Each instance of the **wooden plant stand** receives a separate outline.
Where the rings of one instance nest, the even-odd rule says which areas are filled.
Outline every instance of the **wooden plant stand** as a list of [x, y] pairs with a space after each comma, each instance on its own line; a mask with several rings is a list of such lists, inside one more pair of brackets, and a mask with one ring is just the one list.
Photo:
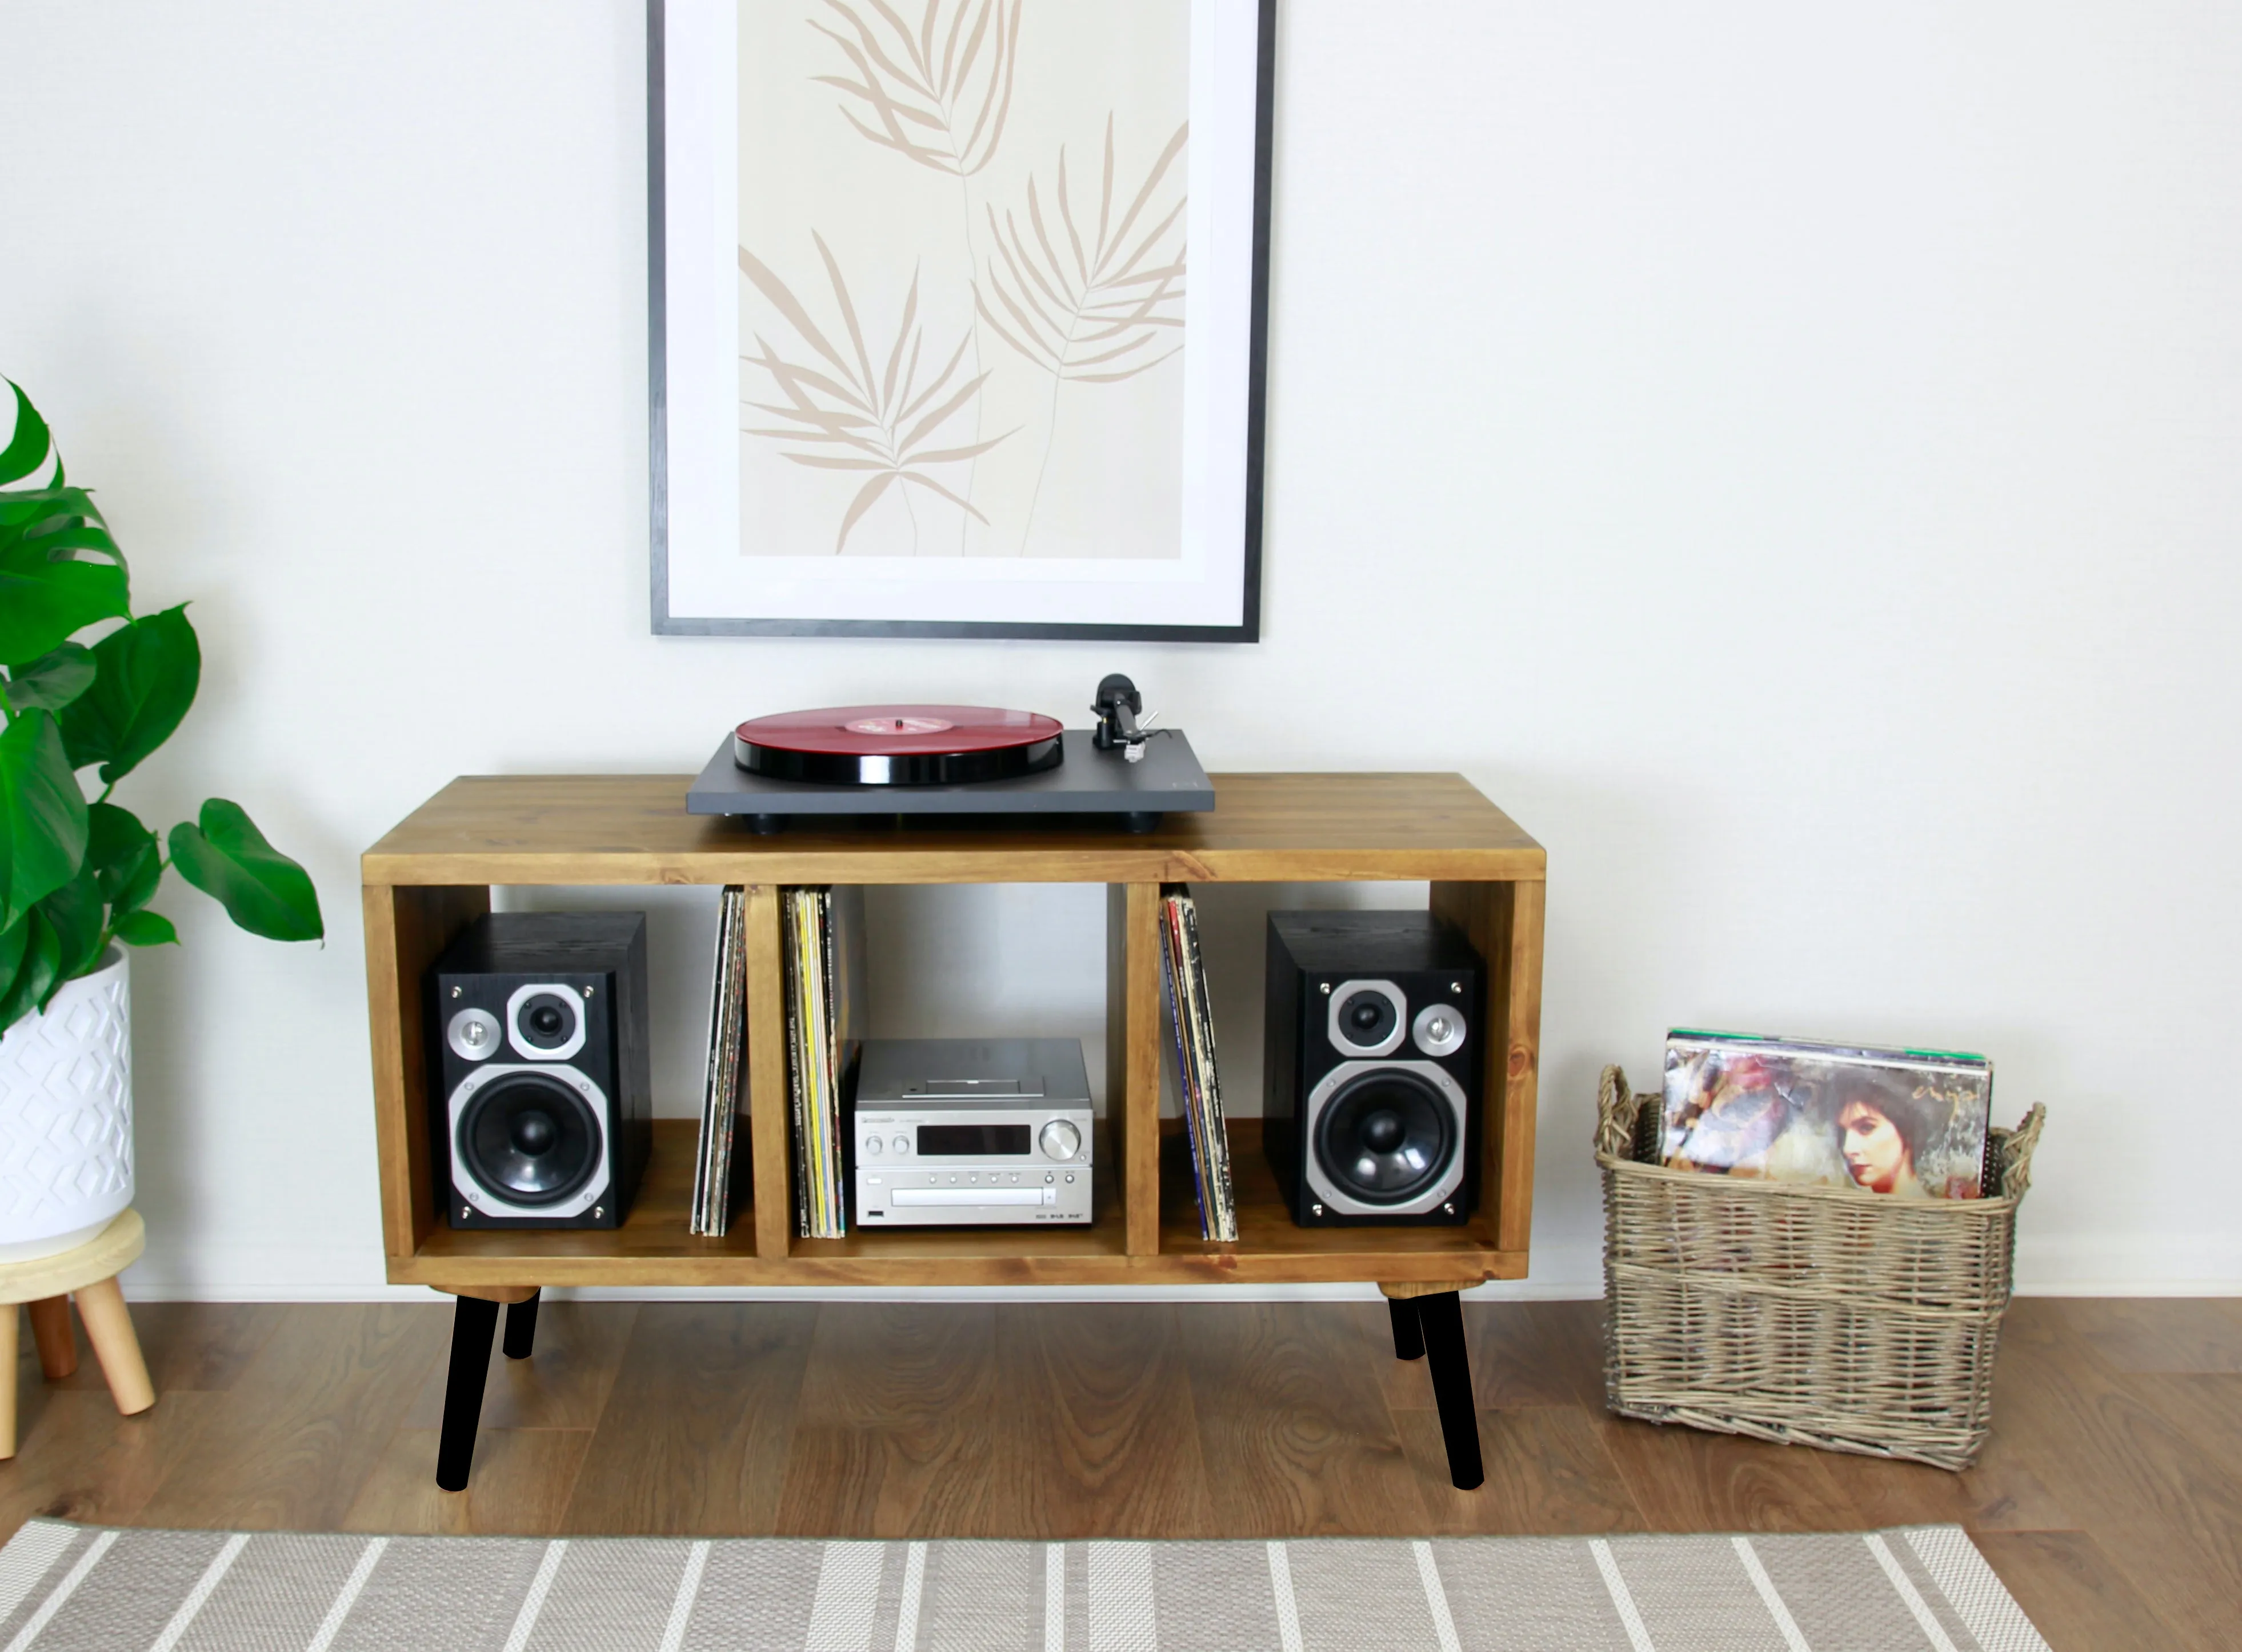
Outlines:
[[43, 1373], [50, 1381], [72, 1375], [78, 1362], [69, 1310], [73, 1298], [120, 1415], [135, 1415], [154, 1406], [156, 1394], [116, 1277], [143, 1253], [145, 1229], [138, 1211], [128, 1208], [111, 1221], [94, 1239], [65, 1252], [0, 1266], [0, 1459], [12, 1458], [17, 1452], [17, 1303], [27, 1306]]
[[[1546, 860], [1543, 849], [1459, 776], [1433, 774], [1219, 775], [1212, 815], [1171, 815], [1155, 833], [1026, 825], [985, 829], [877, 824], [759, 836], [725, 819], [685, 813], [688, 776], [467, 777], [454, 781], [364, 854], [362, 870], [384, 1237], [389, 1281], [426, 1285], [462, 1298], [456, 1340], [440, 1481], [464, 1486], [497, 1304], [515, 1303], [507, 1351], [528, 1353], [538, 1287], [572, 1285], [700, 1286], [1378, 1283], [1393, 1302], [1397, 1354], [1428, 1353], [1457, 1484], [1477, 1485], [1480, 1457], [1455, 1291], [1527, 1274], [1531, 1212]], [[1095, 1219], [1088, 1228], [871, 1229], [832, 1240], [794, 1237], [781, 970], [780, 890], [786, 885], [1091, 883], [1108, 885], [1106, 1116]], [[1258, 1118], [1230, 1123], [1240, 1239], [1228, 1245], [1200, 1239], [1189, 1173], [1161, 1178], [1159, 884], [1426, 880], [1432, 908], [1467, 933], [1488, 964], [1475, 1034], [1485, 1061], [1480, 1205], [1464, 1226], [1304, 1229], [1292, 1223], [1260, 1150]], [[421, 979], [450, 938], [489, 907], [493, 885], [744, 885], [748, 890], [747, 1063], [754, 1185], [725, 1238], [687, 1232], [697, 1125], [658, 1120], [646, 1176], [626, 1224], [610, 1232], [454, 1230], [442, 1222], [432, 1179]]]

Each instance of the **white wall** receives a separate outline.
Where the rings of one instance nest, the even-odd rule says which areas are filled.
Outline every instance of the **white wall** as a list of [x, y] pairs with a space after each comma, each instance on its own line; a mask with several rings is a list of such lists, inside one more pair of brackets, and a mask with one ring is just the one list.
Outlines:
[[[2239, 970], [2237, 600], [2242, 582], [2242, 11], [2184, 3], [1608, 5], [1291, 0], [1280, 44], [1265, 642], [1248, 648], [654, 640], [647, 632], [641, 27], [635, 3], [12, 3], [0, 13], [0, 366], [38, 399], [131, 552], [142, 608], [191, 596], [209, 660], [198, 709], [124, 799], [168, 823], [213, 790], [239, 799], [319, 879], [332, 930], [324, 950], [252, 942], [185, 889], [164, 897], [187, 945], [136, 960], [145, 1293], [305, 1296], [380, 1289], [355, 855], [454, 773], [696, 768], [729, 720], [787, 706], [918, 694], [1077, 711], [1104, 670], [1130, 670], [1215, 768], [1460, 768], [1548, 845], [1552, 869], [1534, 1290], [1593, 1291], [1600, 1215], [1586, 1145], [1596, 1069], [1614, 1058], [1647, 1074], [1673, 1021], [1982, 1047], [1999, 1062], [2001, 1112], [2044, 1098], [2054, 1117], [2023, 1225], [2024, 1279], [2036, 1289], [2231, 1288], [2242, 1273], [2227, 1097]], [[1064, 890], [917, 897], [889, 925], [915, 963], [953, 951], [993, 1022], [1094, 1029], [1098, 902]], [[659, 989], [689, 1004], [706, 917], [677, 894], [661, 899]], [[1257, 1052], [1251, 910], [1240, 906], [1224, 1048], [1241, 1073]], [[668, 1109], [690, 1105], [698, 1011], [681, 1010], [661, 1083]], [[896, 993], [883, 1018], [937, 1024], [947, 1002]]]

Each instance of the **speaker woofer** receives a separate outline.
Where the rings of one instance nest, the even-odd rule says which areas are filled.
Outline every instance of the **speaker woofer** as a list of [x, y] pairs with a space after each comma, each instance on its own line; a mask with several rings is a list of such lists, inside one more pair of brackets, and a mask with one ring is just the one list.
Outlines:
[[581, 1189], [601, 1162], [601, 1125], [587, 1101], [558, 1077], [527, 1071], [510, 1075], [487, 1085], [469, 1100], [458, 1125], [457, 1141], [460, 1162], [474, 1181], [493, 1197], [511, 1205], [540, 1207], [562, 1202]]
[[1380, 1068], [1355, 1075], [1331, 1096], [1316, 1121], [1313, 1149], [1319, 1169], [1346, 1195], [1373, 1206], [1401, 1205], [1420, 1197], [1448, 1173], [1457, 1145], [1455, 1109], [1438, 1088], [1419, 1074], [1403, 1069]]

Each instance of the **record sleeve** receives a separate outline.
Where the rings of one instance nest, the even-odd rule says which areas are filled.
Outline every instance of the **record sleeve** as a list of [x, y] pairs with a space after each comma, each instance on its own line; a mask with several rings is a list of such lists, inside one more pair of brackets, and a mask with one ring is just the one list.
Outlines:
[[714, 1102], [717, 1089], [717, 1069], [720, 1058], [721, 1028], [726, 980], [725, 960], [725, 918], [728, 913], [730, 893], [728, 888], [722, 896], [712, 966], [709, 1028], [707, 1045], [703, 1100], [696, 1140], [695, 1172], [688, 1219], [688, 1232], [699, 1235], [703, 1230], [703, 1211], [713, 1151]]
[[1993, 1078], [1991, 1062], [1977, 1054], [1849, 1044], [1679, 1029], [1668, 1035], [1658, 1161], [1671, 1168], [1746, 1178], [1843, 1186], [1902, 1197], [1977, 1198], [1982, 1191]]
[[1210, 985], [1201, 951], [1196, 903], [1185, 889], [1179, 893], [1177, 903], [1185, 971], [1193, 1011], [1194, 1042], [1200, 1075], [1201, 1113], [1210, 1183], [1215, 1192], [1218, 1218], [1215, 1239], [1234, 1243], [1238, 1237], [1234, 1192], [1217, 1060]]
[[744, 888], [733, 885], [724, 937], [726, 984], [723, 1002], [723, 1059], [715, 1114], [715, 1151], [706, 1217], [707, 1233], [720, 1237], [727, 1232], [734, 1204], [738, 1121], [748, 1098], [742, 1078], [746, 1070], [746, 932], [747, 903]]
[[842, 1112], [845, 1085], [860, 1038], [865, 996], [862, 890], [853, 886], [793, 889], [785, 893], [789, 1092], [795, 1132], [797, 1235], [810, 1238], [842, 1238], [847, 1232]]
[[819, 1218], [818, 1237], [842, 1237], [847, 1231], [838, 1165], [839, 1125], [835, 1047], [834, 937], [831, 890], [817, 890], [818, 928], [817, 970], [813, 984], [813, 1087], [816, 1110], [815, 1132], [818, 1154], [818, 1179], [815, 1190]]
[[1178, 1060], [1179, 1103], [1186, 1127], [1203, 1238], [1215, 1242], [1235, 1242], [1238, 1236], [1234, 1193], [1215, 1051], [1211, 1002], [1199, 944], [1195, 905], [1185, 885], [1169, 885], [1163, 888], [1161, 934], [1164, 977]]
[[806, 944], [805, 928], [815, 922], [815, 890], [789, 890], [783, 898], [788, 1074], [797, 1237], [813, 1232], [811, 1199], [813, 1177], [808, 1089], [810, 1057], [807, 1041], [806, 986], [803, 957]]
[[739, 886], [727, 886], [721, 899], [713, 961], [709, 1039], [700, 1133], [688, 1232], [697, 1235], [721, 1237], [728, 1231], [731, 1204], [730, 1184], [732, 1151], [741, 1096], [744, 1025], [744, 890]]
[[830, 951], [829, 891], [820, 889], [810, 892], [815, 923], [806, 960], [808, 985], [804, 1017], [808, 1030], [809, 1071], [804, 1091], [809, 1112], [816, 1179], [811, 1187], [814, 1237], [839, 1237], [842, 1231], [836, 1219], [836, 1177], [832, 1162], [835, 1145], [830, 1090]]
[[1178, 1111], [1185, 1127], [1185, 1144], [1191, 1164], [1193, 1192], [1203, 1239], [1212, 1238], [1216, 1229], [1199, 1145], [1192, 1058], [1187, 1030], [1188, 1012], [1179, 982], [1178, 948], [1171, 903], [1164, 897], [1161, 904], [1159, 927], [1163, 980], [1171, 1044], [1175, 1053]]

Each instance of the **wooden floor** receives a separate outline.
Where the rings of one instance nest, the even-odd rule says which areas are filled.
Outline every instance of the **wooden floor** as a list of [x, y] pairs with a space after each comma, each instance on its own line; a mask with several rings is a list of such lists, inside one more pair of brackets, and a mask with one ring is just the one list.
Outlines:
[[134, 1311], [161, 1398], [144, 1417], [118, 1419], [88, 1354], [77, 1375], [47, 1387], [23, 1337], [21, 1455], [0, 1467], [0, 1535], [35, 1512], [114, 1524], [335, 1530], [1076, 1537], [1816, 1529], [1961, 1521], [2057, 1649], [2242, 1647], [2242, 1301], [2027, 1301], [2014, 1306], [2002, 1349], [1993, 1445], [1968, 1475], [1621, 1422], [1601, 1410], [1597, 1304], [1504, 1305], [1467, 1308], [1488, 1480], [1475, 1494], [1450, 1488], [1424, 1366], [1394, 1361], [1382, 1306], [1229, 1304], [1182, 1306], [547, 1304], [533, 1361], [494, 1360], [472, 1488], [454, 1496], [432, 1483], [450, 1313], [446, 1306], [141, 1306]]

